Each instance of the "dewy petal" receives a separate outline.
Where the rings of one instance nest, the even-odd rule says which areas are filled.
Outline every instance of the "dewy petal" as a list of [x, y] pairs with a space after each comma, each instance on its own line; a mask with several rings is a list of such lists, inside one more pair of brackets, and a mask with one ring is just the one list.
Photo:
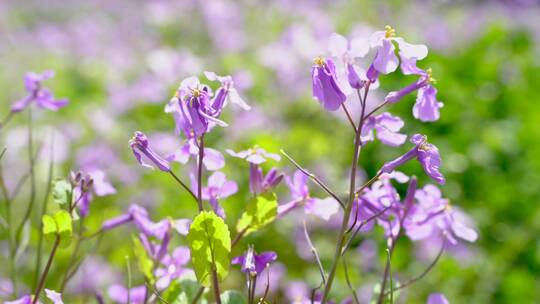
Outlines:
[[377, 53], [373, 63], [373, 65], [377, 71], [384, 74], [388, 74], [393, 72], [398, 68], [399, 61], [395, 53], [395, 48], [391, 41], [387, 39], [384, 39], [381, 46], [377, 49]]
[[427, 302], [427, 304], [449, 304], [449, 302], [443, 294], [439, 293], [433, 293], [429, 295]]
[[305, 212], [309, 214], [313, 214], [321, 218], [327, 222], [331, 217], [339, 212], [340, 207], [338, 202], [333, 198], [329, 197], [324, 199], [319, 199], [315, 198], [307, 201], [305, 205]]
[[400, 58], [421, 60], [423, 59], [427, 56], [428, 52], [428, 48], [424, 45], [420, 44], [412, 44], [405, 42], [403, 38], [399, 37], [393, 39], [398, 43], [399, 49]]
[[436, 99], [437, 90], [433, 86], [429, 85], [419, 89], [416, 102], [413, 108], [413, 113], [414, 117], [422, 121], [434, 121], [438, 120], [440, 116], [439, 109], [443, 104]]
[[339, 34], [335, 33], [333, 33], [330, 37], [328, 43], [328, 47], [330, 54], [334, 57], [338, 58], [342, 58], [344, 54], [348, 51], [348, 43], [347, 39], [343, 36]]
[[62, 297], [61, 299], [61, 294], [53, 290], [48, 289], [44, 289], [45, 292], [48, 299], [49, 298], [53, 303], [54, 304], [63, 304]]
[[211, 171], [218, 170], [224, 167], [225, 163], [225, 160], [223, 155], [217, 150], [210, 148], [204, 148], [204, 154], [203, 163], [208, 170]]

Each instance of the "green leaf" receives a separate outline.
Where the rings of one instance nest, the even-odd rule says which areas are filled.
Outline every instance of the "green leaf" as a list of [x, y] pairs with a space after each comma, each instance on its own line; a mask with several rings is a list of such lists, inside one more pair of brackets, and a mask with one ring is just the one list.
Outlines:
[[61, 179], [60, 180], [56, 180], [53, 187], [52, 192], [53, 201], [58, 204], [60, 205], [67, 204], [71, 203], [72, 193], [72, 187], [70, 183], [65, 180]]
[[223, 292], [220, 297], [223, 304], [245, 304], [246, 302], [245, 298], [243, 296], [240, 292], [233, 290], [230, 290]]
[[154, 277], [152, 271], [154, 264], [152, 260], [148, 255], [145, 248], [141, 242], [136, 236], [132, 236], [134, 247], [134, 253], [136, 257], [138, 264], [139, 269], [153, 285]]
[[212, 269], [215, 269], [219, 280], [223, 280], [227, 275], [230, 262], [230, 258], [231, 242], [229, 229], [222, 219], [212, 212], [203, 211], [196, 217], [190, 226], [189, 232], [187, 238], [190, 248], [191, 254], [191, 258], [198, 281], [204, 286], [208, 287], [211, 285]]
[[265, 192], [249, 201], [247, 205], [246, 210], [242, 215], [237, 224], [237, 231], [240, 232], [246, 229], [245, 234], [246, 235], [257, 230], [270, 223], [274, 220], [277, 214], [277, 208], [278, 204], [276, 195], [272, 192]]
[[60, 239], [60, 243], [61, 247], [65, 248], [70, 244], [72, 236], [72, 219], [69, 213], [64, 210], [59, 210], [54, 216], [54, 220], [56, 224], [56, 231]]
[[[175, 281], [171, 284], [163, 294], [164, 299], [169, 303], [174, 304], [191, 304], [197, 295], [201, 286], [195, 279], [186, 278]], [[208, 289], [205, 289], [199, 299], [197, 303], [200, 304], [205, 304], [208, 302], [204, 298], [204, 293], [206, 293]]]
[[49, 236], [53, 234], [56, 234], [57, 230], [57, 228], [55, 220], [52, 216], [45, 214], [44, 216], [43, 214], [42, 221], [43, 227], [42, 231], [45, 236]]

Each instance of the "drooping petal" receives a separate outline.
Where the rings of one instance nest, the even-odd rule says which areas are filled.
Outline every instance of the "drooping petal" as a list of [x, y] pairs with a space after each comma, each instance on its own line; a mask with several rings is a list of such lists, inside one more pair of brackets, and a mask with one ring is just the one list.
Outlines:
[[443, 105], [441, 102], [437, 101], [436, 97], [437, 91], [433, 86], [429, 85], [419, 89], [416, 102], [413, 108], [413, 113], [414, 117], [422, 121], [435, 121], [439, 119], [440, 115], [439, 110]]
[[454, 219], [454, 220], [451, 225], [452, 232], [458, 237], [466, 241], [470, 242], [474, 242], [477, 240], [478, 236], [477, 232], [474, 230], [466, 226], [462, 223]]
[[419, 147], [417, 155], [418, 159], [424, 170], [429, 176], [440, 184], [444, 184], [445, 180], [444, 176], [440, 173], [439, 168], [440, 168], [441, 160], [438, 148], [431, 144], [426, 143]]
[[395, 53], [395, 48], [391, 41], [387, 39], [384, 39], [381, 46], [377, 49], [377, 53], [373, 63], [374, 68], [378, 71], [383, 74], [388, 74], [393, 72], [398, 68], [399, 61]]

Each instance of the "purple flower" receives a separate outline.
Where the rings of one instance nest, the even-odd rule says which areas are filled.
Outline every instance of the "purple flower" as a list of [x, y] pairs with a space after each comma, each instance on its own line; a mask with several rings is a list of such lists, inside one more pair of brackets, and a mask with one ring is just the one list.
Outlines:
[[155, 270], [155, 274], [157, 278], [156, 286], [159, 290], [163, 290], [167, 288], [174, 280], [187, 273], [191, 272], [191, 270], [185, 267], [189, 263], [190, 259], [190, 252], [188, 247], [179, 246], [173, 251], [172, 255], [166, 255], [161, 261], [161, 267]]
[[108, 292], [109, 297], [116, 303], [121, 304], [143, 304], [145, 301], [147, 291], [145, 286], [140, 286], [134, 287], [129, 290], [129, 295], [130, 303], [128, 303], [128, 290], [123, 286], [116, 284], [109, 287]]
[[11, 108], [11, 113], [19, 112], [23, 110], [33, 102], [35, 102], [38, 107], [55, 111], [68, 104], [68, 99], [55, 99], [49, 89], [42, 87], [42, 82], [54, 76], [54, 71], [46, 71], [41, 74], [31, 72], [26, 74], [24, 80], [25, 88], [29, 95], [14, 103]]
[[231, 76], [220, 76], [213, 72], [204, 71], [204, 73], [208, 80], [213, 81], [218, 81], [221, 83], [221, 87], [217, 90], [215, 98], [214, 98], [216, 105], [224, 105], [227, 100], [245, 110], [250, 110], [250, 106], [241, 98], [238, 92], [234, 86], [234, 82]]
[[241, 271], [251, 276], [256, 276], [262, 273], [266, 266], [277, 259], [277, 253], [269, 251], [258, 254], [255, 252], [252, 246], [250, 246], [247, 251], [244, 255], [233, 258], [232, 264], [241, 265]]
[[165, 172], [170, 172], [170, 166], [168, 162], [152, 150], [149, 144], [149, 142], [145, 134], [139, 131], [136, 131], [133, 137], [130, 141], [130, 145], [133, 152], [138, 162], [142, 165], [146, 167], [152, 168], [153, 167], [142, 159], [145, 158], [155, 165], [156, 167]]
[[445, 237], [451, 244], [457, 244], [456, 238], [462, 239], [469, 242], [475, 242], [478, 236], [476, 232], [466, 225], [470, 222], [464, 213], [451, 206], [448, 200], [443, 198], [439, 189], [433, 185], [427, 185], [423, 188], [416, 191], [415, 197], [418, 202], [411, 210], [411, 214], [405, 223], [406, 233], [413, 240], [418, 240], [425, 239], [433, 235], [439, 235]]
[[334, 62], [330, 59], [323, 60], [325, 59], [318, 57], [314, 60], [314, 65], [312, 68], [312, 75], [313, 97], [321, 103], [326, 110], [331, 111], [335, 111], [346, 101], [346, 96], [339, 84], [338, 85]]
[[[170, 155], [166, 158], [169, 161], [176, 161], [186, 165], [192, 155], [198, 157], [199, 149], [196, 143], [196, 138], [189, 138], [184, 145], [175, 151], [174, 154]], [[205, 147], [204, 150], [204, 154], [203, 163], [207, 169], [211, 171], [218, 170], [224, 167], [225, 163], [224, 156], [218, 151], [214, 149]]]
[[276, 161], [280, 161], [281, 157], [277, 154], [269, 153], [263, 149], [258, 147], [255, 147], [250, 149], [238, 152], [235, 152], [229, 149], [225, 151], [232, 156], [239, 158], [244, 159], [249, 162], [257, 165], [265, 162], [267, 158], [272, 159]]
[[225, 218], [225, 212], [219, 203], [219, 199], [228, 197], [234, 194], [238, 191], [238, 185], [233, 181], [227, 180], [225, 174], [221, 172], [217, 171], [212, 174], [208, 179], [208, 186], [202, 189], [202, 199], [208, 200], [214, 211], [219, 217]]
[[449, 302], [445, 296], [443, 294], [439, 293], [433, 293], [429, 295], [427, 302], [427, 304], [449, 304]]
[[362, 142], [372, 141], [374, 138], [373, 134], [375, 129], [377, 138], [382, 142], [387, 145], [392, 146], [398, 146], [404, 143], [407, 136], [397, 132], [404, 126], [404, 122], [397, 116], [393, 116], [389, 113], [385, 112], [376, 116], [371, 116], [366, 120], [362, 129]]
[[99, 197], [114, 194], [116, 193], [116, 189], [106, 180], [105, 173], [99, 169], [86, 174], [80, 172], [76, 174], [72, 172], [71, 175], [72, 182], [75, 182], [73, 190], [73, 197], [78, 201], [77, 205], [79, 208], [80, 214], [83, 218], [88, 215], [90, 204], [93, 198], [92, 193], [96, 194]]
[[305, 214], [313, 214], [327, 221], [334, 215], [338, 213], [340, 207], [338, 202], [334, 198], [330, 197], [322, 199], [312, 198], [309, 193], [309, 189], [307, 185], [308, 177], [304, 173], [297, 169], [294, 174], [292, 180], [288, 175], [285, 179], [290, 190], [291, 194], [291, 202], [283, 204], [278, 207], [278, 216], [283, 216], [294, 209], [303, 205]]
[[416, 146], [403, 155], [390, 162], [384, 164], [381, 170], [383, 172], [389, 173], [399, 166], [414, 158], [417, 158], [427, 175], [429, 176], [440, 184], [445, 184], [445, 177], [440, 173], [439, 169], [441, 162], [439, 151], [437, 147], [427, 142], [427, 137], [424, 135], [416, 134], [411, 137], [410, 141], [416, 145]]
[[421, 76], [420, 79], [400, 90], [391, 92], [385, 97], [385, 102], [390, 103], [395, 103], [402, 99], [405, 96], [418, 89], [418, 92], [416, 102], [413, 108], [413, 116], [422, 121], [435, 121], [439, 119], [440, 115], [439, 110], [444, 104], [436, 99], [437, 89], [431, 85], [437, 81], [432, 76], [432, 72], [430, 68], [425, 71], [417, 68], [414, 60], [409, 63], [405, 66], [402, 62], [402, 69], [405, 74], [416, 74]]
[[280, 183], [284, 176], [284, 174], [278, 172], [276, 168], [272, 168], [264, 177], [262, 168], [256, 164], [250, 163], [250, 168], [249, 183], [250, 191], [255, 194], [263, 193], [264, 192], [270, 190], [275, 187]]
[[384, 31], [378, 31], [372, 34], [370, 38], [370, 43], [371, 47], [376, 49], [376, 54], [373, 62], [373, 66], [379, 73], [388, 74], [395, 71], [400, 63], [395, 53], [395, 47], [393, 42], [397, 43], [399, 47], [399, 55], [402, 61], [412, 60], [410, 59], [421, 60], [427, 56], [428, 50], [425, 45], [416, 45], [407, 43], [403, 38], [395, 36], [395, 30], [391, 27], [387, 25]]

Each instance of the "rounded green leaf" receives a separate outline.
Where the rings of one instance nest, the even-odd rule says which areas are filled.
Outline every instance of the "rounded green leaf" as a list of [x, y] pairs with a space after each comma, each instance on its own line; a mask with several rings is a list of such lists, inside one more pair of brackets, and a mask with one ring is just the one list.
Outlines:
[[273, 221], [276, 217], [278, 204], [276, 195], [272, 192], [265, 192], [250, 200], [246, 207], [246, 211], [242, 215], [237, 224], [237, 231], [239, 232], [245, 230], [245, 235], [257, 230]]
[[59, 210], [54, 216], [54, 220], [56, 223], [57, 233], [60, 238], [61, 247], [66, 247], [70, 244], [72, 236], [72, 220], [71, 216], [68, 212], [64, 210]]
[[42, 231], [45, 236], [49, 236], [53, 234], [56, 234], [57, 230], [55, 219], [51, 216], [46, 214], [44, 216], [43, 214], [42, 221], [43, 227]]
[[52, 192], [53, 201], [58, 204], [62, 205], [63, 204], [67, 204], [71, 203], [72, 191], [72, 187], [70, 183], [65, 180], [61, 179], [60, 180], [56, 180], [53, 187]]
[[211, 285], [212, 269], [215, 269], [219, 280], [223, 280], [228, 273], [228, 269], [230, 264], [230, 258], [231, 242], [229, 229], [222, 219], [212, 212], [203, 211], [196, 217], [190, 226], [189, 232], [187, 238], [190, 247], [192, 263], [198, 280], [202, 285], [208, 287]]

